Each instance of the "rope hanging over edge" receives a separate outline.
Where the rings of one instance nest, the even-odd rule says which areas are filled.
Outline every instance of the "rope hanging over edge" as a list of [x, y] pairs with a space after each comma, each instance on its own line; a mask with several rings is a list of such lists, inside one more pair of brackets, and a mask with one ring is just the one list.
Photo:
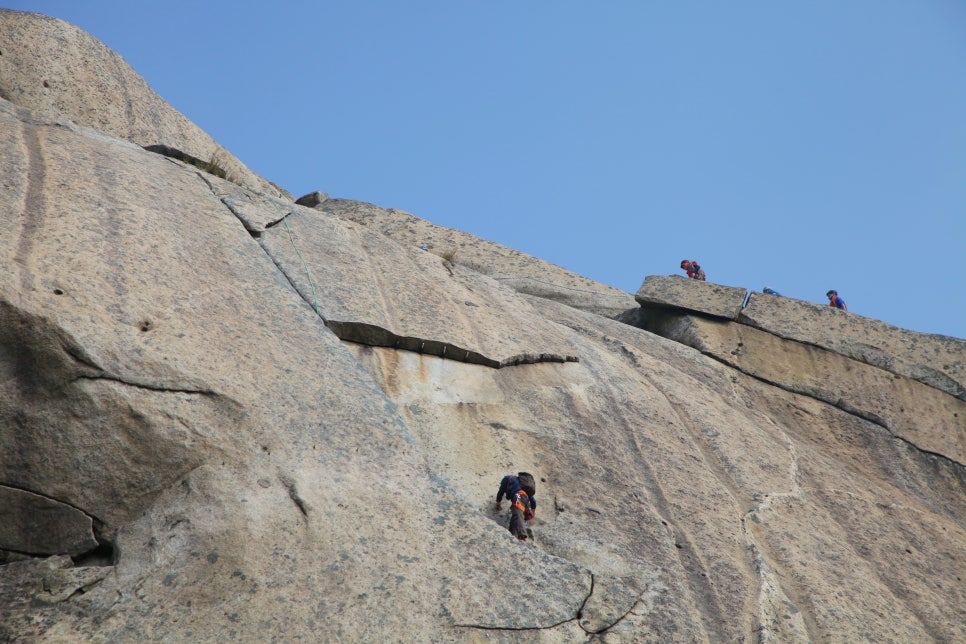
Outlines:
[[313, 300], [313, 307], [317, 315], [321, 318], [322, 315], [319, 309], [315, 285], [306, 262], [295, 242], [294, 236], [288, 224], [287, 219], [289, 215], [294, 214], [290, 212], [286, 216], [281, 219], [288, 233], [290, 241], [298, 256], [301, 261], [312, 292]]

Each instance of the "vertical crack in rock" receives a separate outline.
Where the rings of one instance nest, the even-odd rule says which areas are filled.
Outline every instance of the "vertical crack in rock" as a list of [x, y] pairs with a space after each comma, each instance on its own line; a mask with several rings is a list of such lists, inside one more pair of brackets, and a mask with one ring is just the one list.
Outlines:
[[[317, 296], [313, 302], [302, 293], [283, 267], [263, 244], [261, 238], [263, 232], [248, 225], [245, 218], [233, 207], [226, 198], [219, 197], [212, 183], [201, 173], [196, 174], [207, 184], [214, 197], [220, 201], [225, 207], [242, 225], [258, 243], [259, 247], [276, 267], [279, 272], [285, 279], [296, 294], [307, 303], [324, 324], [329, 323], [322, 314], [318, 305]], [[313, 294], [315, 293], [315, 286], [301, 253], [296, 246], [296, 251], [304, 266]], [[293, 212], [289, 212], [281, 217], [266, 224], [265, 228], [269, 229], [284, 221]]]
[[596, 576], [591, 572], [590, 577], [590, 586], [586, 595], [580, 606], [575, 613], [575, 618], [578, 622], [583, 619], [583, 614], [588, 602], [594, 594], [596, 580]]
[[[25, 155], [27, 159], [27, 185], [22, 215], [19, 219], [22, 223], [13, 260], [14, 266], [25, 267], [31, 254], [37, 230], [42, 226], [46, 213], [47, 206], [46, 165], [44, 158], [42, 143], [37, 128], [28, 128], [21, 126]], [[33, 290], [33, 271], [23, 269], [20, 273], [20, 293], [26, 293]]]
[[[740, 530], [762, 553], [768, 553], [769, 564], [777, 570], [776, 559], [764, 545], [764, 541], [749, 527], [745, 517], [754, 510], [753, 500], [743, 493], [733, 479], [727, 472], [716, 455], [697, 430], [683, 407], [669, 396], [660, 385], [647, 376], [648, 381], [665, 399], [688, 431], [702, 455], [703, 461], [737, 506], [743, 510], [738, 518]], [[714, 632], [714, 622], [724, 623], [724, 609], [706, 571], [693, 569], [684, 564], [689, 573], [690, 584], [698, 591], [696, 595], [705, 600], [704, 606], [710, 609], [705, 617], [708, 622], [709, 632]], [[746, 606], [753, 605], [761, 592], [761, 580], [753, 561], [745, 556], [735, 558], [740, 562], [743, 576], [752, 590], [746, 601]], [[803, 619], [811, 641], [816, 641], [815, 635], [817, 631], [811, 611], [802, 609]], [[782, 589], [799, 606], [808, 606], [800, 594], [783, 582]], [[754, 619], [752, 612], [746, 609], [744, 622], [745, 637], [750, 638], [752, 633], [750, 620]], [[702, 569], [707, 566], [689, 542], [683, 542], [680, 549], [693, 551]], [[683, 538], [683, 531], [678, 530]]]
[[[639, 602], [639, 596], [635, 598], [635, 601], [631, 602], [625, 611], [616, 616], [607, 618], [606, 622], [601, 624], [599, 628], [588, 628], [594, 621], [601, 622], [603, 621], [599, 615], [595, 621], [593, 614], [589, 616], [586, 614], [589, 601], [595, 598], [598, 586], [596, 574], [590, 573], [591, 581], [590, 588], [581, 605], [576, 612], [576, 620], [581, 629], [585, 632], [591, 635], [601, 635], [613, 628], [630, 615]], [[605, 594], [602, 606], [606, 606], [607, 599]]]
[[[597, 576], [591, 573], [591, 586], [588, 593], [576, 614], [579, 627], [590, 635], [601, 635], [612, 629], [619, 624], [631, 614], [640, 601], [640, 595], [636, 592], [634, 601], [629, 603], [626, 610], [615, 616], [607, 618], [605, 623], [598, 614], [596, 621], [600, 623], [599, 628], [588, 628], [595, 620], [593, 615], [587, 616], [587, 605], [595, 596], [598, 590]], [[609, 604], [605, 587], [603, 594], [604, 598], [601, 605], [606, 608]]]

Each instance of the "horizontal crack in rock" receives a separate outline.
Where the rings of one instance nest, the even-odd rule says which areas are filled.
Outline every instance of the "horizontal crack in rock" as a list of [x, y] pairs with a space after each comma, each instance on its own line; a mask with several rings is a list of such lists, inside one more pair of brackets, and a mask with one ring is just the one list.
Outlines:
[[594, 590], [594, 576], [591, 572], [590, 577], [591, 581], [590, 588], [588, 592], [577, 609], [574, 616], [546, 626], [503, 626], [461, 623], [453, 624], [458, 628], [469, 628], [488, 631], [508, 631], [512, 632], [521, 631], [538, 631], [554, 629], [571, 622], [580, 620], [584, 609], [587, 603], [593, 594]]
[[100, 519], [83, 509], [76, 506], [71, 503], [38, 491], [13, 484], [0, 481], [0, 487], [4, 487], [9, 489], [34, 495], [54, 502], [68, 507], [100, 523], [104, 523]]
[[152, 391], [164, 393], [180, 393], [207, 396], [221, 397], [218, 393], [210, 390], [202, 389], [194, 389], [170, 387], [144, 382], [132, 382], [109, 374], [104, 373], [97, 375], [79, 375], [76, 380], [106, 380], [129, 386]]
[[[437, 356], [443, 358], [495, 368], [525, 364], [579, 362], [579, 357], [546, 353], [536, 354], [518, 354], [502, 360], [496, 360], [478, 352], [462, 348], [447, 342], [412, 337], [400, 336], [379, 326], [362, 322], [329, 320], [323, 316], [316, 303], [303, 294], [282, 266], [259, 240], [259, 245], [293, 289], [316, 313], [326, 326], [342, 340], [368, 346], [387, 347]], [[225, 199], [219, 198], [226, 207], [256, 239], [260, 239], [260, 231], [253, 231], [246, 225], [245, 220]], [[269, 229], [283, 222], [293, 212], [289, 212], [281, 217], [266, 224], [264, 228]], [[204, 177], [200, 177], [207, 183], [214, 194], [214, 186]]]
[[500, 361], [488, 357], [478, 352], [465, 349], [446, 342], [398, 335], [379, 326], [361, 322], [352, 322], [327, 320], [326, 324], [341, 340], [369, 346], [384, 347], [437, 356], [441, 358], [496, 368], [526, 364], [580, 362], [577, 356], [562, 356], [555, 354], [519, 354]]

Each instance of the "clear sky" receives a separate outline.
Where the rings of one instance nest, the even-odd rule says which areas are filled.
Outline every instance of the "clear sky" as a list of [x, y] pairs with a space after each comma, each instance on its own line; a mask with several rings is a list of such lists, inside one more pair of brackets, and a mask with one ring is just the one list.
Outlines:
[[810, 0], [806, 2], [691, 0], [492, 0], [485, 2], [447, 0], [254, 1], [0, 0], [0, 6], [46, 13], [80, 26], [118, 52], [167, 100], [257, 172], [298, 197], [313, 190], [393, 208], [509, 246], [634, 294], [646, 275], [678, 273], [681, 258], [697, 259], [713, 282], [759, 290], [768, 285], [788, 296], [825, 304], [825, 291], [836, 288], [852, 312], [918, 331], [966, 338], [966, 3], [962, 0]]

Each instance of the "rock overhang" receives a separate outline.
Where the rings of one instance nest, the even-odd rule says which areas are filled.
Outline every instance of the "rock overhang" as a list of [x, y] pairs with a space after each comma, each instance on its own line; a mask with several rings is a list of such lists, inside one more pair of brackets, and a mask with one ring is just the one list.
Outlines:
[[733, 320], [737, 319], [747, 298], [747, 289], [726, 286], [699, 280], [692, 280], [679, 276], [659, 276], [654, 275], [646, 277], [644, 282], [634, 297], [642, 307], [664, 308], [690, 311], [718, 318]]
[[756, 328], [779, 337], [818, 347], [926, 384], [961, 400], [966, 400], [966, 340], [905, 330], [883, 322], [823, 305], [782, 296], [763, 294], [674, 275], [670, 276], [648, 276], [636, 295], [645, 319], [641, 325], [660, 334], [668, 321], [668, 315], [698, 315]]

